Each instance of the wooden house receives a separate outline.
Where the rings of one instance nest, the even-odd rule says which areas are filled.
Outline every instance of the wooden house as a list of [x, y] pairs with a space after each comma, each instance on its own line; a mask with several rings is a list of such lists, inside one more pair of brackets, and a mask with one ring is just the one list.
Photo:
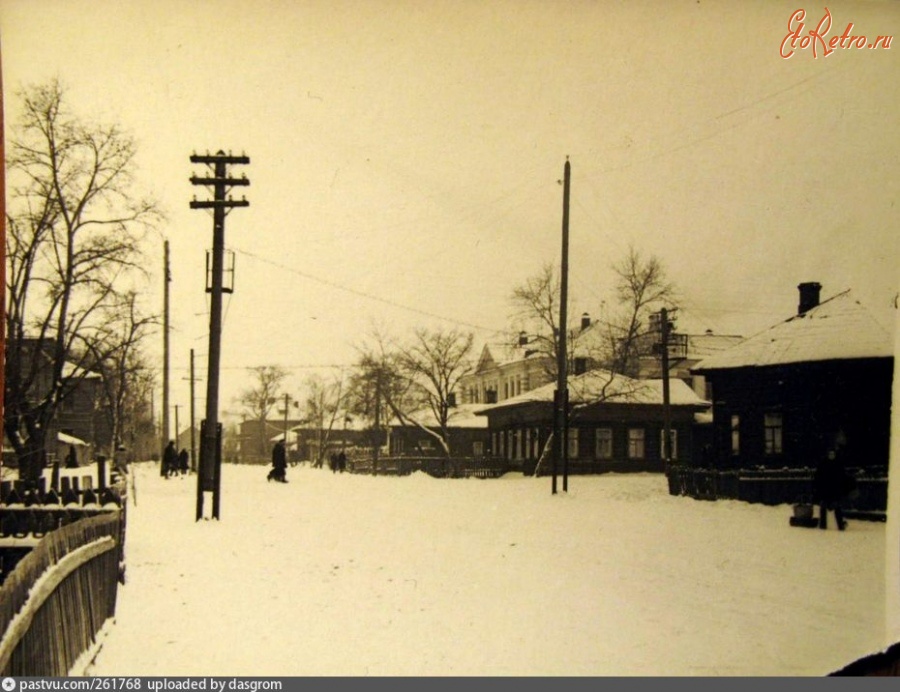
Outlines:
[[[712, 396], [712, 420], [706, 464], [716, 474], [711, 483], [718, 488], [705, 491], [714, 495], [786, 503], [809, 491], [808, 481], [811, 471], [839, 436], [846, 442], [846, 455], [862, 478], [882, 480], [883, 489], [864, 501], [876, 505], [885, 505], [890, 430], [893, 365], [893, 339], [848, 290], [820, 303], [820, 283], [805, 283], [800, 286], [798, 313], [733, 347], [698, 363], [693, 371], [706, 377]], [[783, 477], [785, 482], [760, 496], [760, 491], [747, 491], [762, 476], [770, 481]], [[689, 494], [703, 494], [685, 477], [672, 489]]]
[[[596, 369], [568, 378], [569, 402], [569, 421], [567, 445], [570, 473], [633, 472], [664, 472], [665, 466], [662, 450], [666, 415], [662, 380], [638, 380]], [[517, 464], [525, 474], [546, 473], [550, 470], [548, 454], [553, 426], [553, 403], [556, 384], [551, 383], [493, 405], [482, 407], [479, 412], [488, 419], [492, 454]], [[692, 438], [695, 416], [708, 409], [709, 403], [697, 396], [689, 386], [680, 380], [670, 380], [669, 416], [673, 459], [689, 462], [692, 457]]]

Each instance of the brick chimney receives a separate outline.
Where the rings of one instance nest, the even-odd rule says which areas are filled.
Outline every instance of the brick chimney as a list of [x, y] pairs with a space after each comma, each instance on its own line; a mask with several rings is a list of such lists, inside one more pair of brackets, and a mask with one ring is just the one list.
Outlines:
[[591, 324], [591, 320], [589, 314], [586, 312], [581, 315], [581, 331], [586, 330]]
[[819, 305], [820, 299], [821, 284], [817, 282], [806, 282], [798, 285], [799, 295], [799, 299], [798, 314], [802, 314]]
[[518, 346], [526, 346], [528, 343], [528, 337], [525, 331], [520, 331], [518, 338]]

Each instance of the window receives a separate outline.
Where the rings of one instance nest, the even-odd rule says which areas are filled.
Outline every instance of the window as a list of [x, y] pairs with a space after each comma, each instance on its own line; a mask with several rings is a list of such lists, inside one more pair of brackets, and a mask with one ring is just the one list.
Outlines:
[[628, 431], [628, 457], [631, 459], [643, 459], [645, 456], [645, 431], [641, 428], [630, 428]]
[[599, 459], [611, 459], [613, 455], [612, 442], [612, 428], [598, 428], [596, 431], [596, 445], [595, 456]]
[[484, 455], [484, 447], [482, 441], [473, 441], [473, 456], [479, 457]]
[[[678, 458], [677, 434], [677, 430], [673, 428], [670, 428], [670, 460], [674, 460]], [[665, 435], [665, 431], [663, 428], [660, 432], [660, 457], [665, 459], [665, 450], [664, 445]]]
[[579, 452], [579, 428], [568, 428], [567, 432], [568, 436], [567, 454], [569, 458], [578, 458]]
[[782, 446], [783, 430], [783, 421], [782, 414], [777, 412], [764, 413], [764, 428], [765, 450], [765, 455], [774, 455], [781, 454], [783, 450]]
[[731, 451], [732, 455], [740, 455], [740, 415], [732, 415], [730, 419], [731, 441]]

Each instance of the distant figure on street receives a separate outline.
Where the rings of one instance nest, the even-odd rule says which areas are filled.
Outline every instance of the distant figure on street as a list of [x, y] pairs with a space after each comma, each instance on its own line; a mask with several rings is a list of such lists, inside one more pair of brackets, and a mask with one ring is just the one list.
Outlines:
[[844, 446], [840, 435], [835, 444], [821, 461], [816, 469], [813, 480], [815, 499], [820, 506], [819, 529], [827, 529], [827, 519], [829, 511], [834, 511], [838, 529], [842, 531], [846, 529], [846, 521], [843, 515], [843, 503], [856, 486], [855, 479], [848, 473], [844, 457]]
[[339, 472], [343, 473], [346, 469], [346, 465], [347, 461], [346, 455], [342, 450], [338, 455], [337, 464], [338, 462], [338, 468]]
[[337, 453], [331, 452], [329, 459], [329, 467], [333, 473], [336, 473], [338, 469], [338, 460]]
[[272, 457], [272, 468], [268, 475], [267, 479], [285, 483], [287, 482], [286, 477], [287, 460], [285, 442], [280, 440], [273, 446]]
[[78, 468], [79, 466], [76, 449], [75, 449], [74, 445], [70, 445], [70, 447], [66, 457], [65, 466], [67, 468]]
[[177, 469], [178, 457], [174, 441], [170, 440], [165, 448], [161, 464], [161, 474], [163, 477], [168, 479]]
[[178, 455], [178, 469], [182, 475], [187, 475], [189, 468], [189, 454], [186, 448], [182, 448]]

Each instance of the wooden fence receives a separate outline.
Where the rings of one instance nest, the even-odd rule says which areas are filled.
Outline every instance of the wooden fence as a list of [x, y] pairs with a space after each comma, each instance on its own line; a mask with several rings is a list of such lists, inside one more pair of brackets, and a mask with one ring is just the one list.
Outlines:
[[509, 462], [500, 458], [447, 457], [411, 457], [393, 456], [379, 457], [376, 467], [371, 457], [350, 457], [346, 468], [350, 473], [365, 474], [405, 476], [417, 472], [423, 472], [435, 478], [496, 478], [515, 470], [521, 471], [521, 467], [516, 468]]
[[[679, 466], [671, 466], [667, 473], [670, 495], [684, 495], [704, 500], [733, 499], [769, 505], [790, 504], [801, 502], [811, 502], [813, 494], [812, 469], [744, 469], [722, 470]], [[845, 502], [846, 516], [884, 521], [887, 507], [887, 474], [865, 474], [856, 469], [851, 469], [857, 480], [858, 496]]]
[[124, 511], [115, 510], [78, 520], [48, 533], [17, 565], [0, 588], [0, 676], [66, 676], [81, 655], [94, 645], [97, 634], [106, 621], [114, 615], [119, 581], [123, 562]]

